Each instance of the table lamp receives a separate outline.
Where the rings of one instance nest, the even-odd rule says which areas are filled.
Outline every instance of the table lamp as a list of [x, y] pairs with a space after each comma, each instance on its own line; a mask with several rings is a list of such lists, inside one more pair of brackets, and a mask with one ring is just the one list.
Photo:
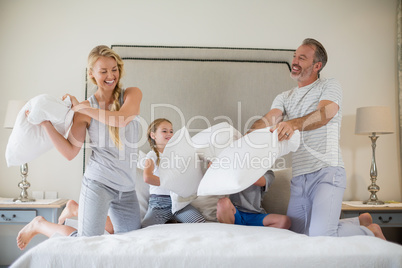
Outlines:
[[[18, 100], [12, 100], [8, 102], [4, 124], [4, 128], [12, 129], [14, 126], [17, 116], [19, 112], [23, 107], [26, 103], [26, 101]], [[29, 197], [28, 194], [27, 190], [30, 186], [30, 184], [27, 180], [28, 172], [28, 167], [27, 163], [20, 165], [20, 170], [22, 181], [17, 185], [20, 187], [21, 191], [20, 196], [17, 198], [13, 199], [14, 202], [32, 202], [36, 200], [34, 199]]]
[[370, 107], [362, 107], [357, 109], [356, 116], [355, 134], [362, 135], [368, 135], [371, 140], [372, 144], [372, 157], [370, 173], [371, 183], [368, 188], [368, 190], [371, 194], [368, 200], [363, 202], [364, 204], [371, 205], [380, 205], [385, 203], [379, 199], [378, 201], [377, 193], [381, 188], [376, 184], [377, 176], [377, 169], [375, 156], [376, 140], [380, 137], [376, 135], [391, 134], [394, 132], [394, 125], [392, 121], [391, 112], [389, 107], [383, 106], [372, 106]]

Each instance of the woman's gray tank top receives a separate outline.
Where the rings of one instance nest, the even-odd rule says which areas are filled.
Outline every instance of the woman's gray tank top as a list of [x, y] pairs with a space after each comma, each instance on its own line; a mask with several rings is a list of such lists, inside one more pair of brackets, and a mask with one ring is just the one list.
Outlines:
[[[135, 190], [135, 180], [138, 155], [139, 127], [138, 115], [133, 120], [124, 127], [119, 128], [120, 140], [123, 146], [119, 150], [110, 137], [108, 126], [92, 118], [88, 129], [89, 139], [89, 145], [92, 150], [88, 164], [85, 170], [84, 176], [89, 179], [95, 180], [118, 191], [125, 192]], [[92, 108], [99, 108], [99, 105], [94, 95], [88, 99]], [[123, 105], [124, 94], [125, 90], [123, 88], [120, 98], [120, 104]]]

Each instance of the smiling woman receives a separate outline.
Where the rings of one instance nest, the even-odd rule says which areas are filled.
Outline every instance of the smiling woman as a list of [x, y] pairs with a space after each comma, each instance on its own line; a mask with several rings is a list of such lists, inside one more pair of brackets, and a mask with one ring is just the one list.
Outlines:
[[[113, 222], [115, 233], [126, 232], [140, 228], [140, 210], [135, 189], [135, 175], [131, 171], [131, 166], [137, 159], [133, 159], [131, 155], [138, 155], [138, 131], [139, 127], [138, 120], [132, 120], [138, 115], [142, 94], [140, 90], [134, 87], [123, 89], [120, 84], [120, 80], [124, 65], [119, 55], [107, 46], [97, 46], [90, 53], [88, 59], [88, 76], [97, 87], [96, 93], [88, 99], [80, 103], [75, 97], [67, 94], [71, 98], [72, 108], [75, 112], [72, 126], [67, 139], [57, 132], [53, 125], [48, 121], [41, 123], [55, 146], [68, 160], [73, 159], [79, 153], [85, 138], [87, 129], [90, 140], [90, 146], [93, 152], [90, 158], [83, 180], [80, 199], [78, 232], [78, 236], [91, 236], [103, 234], [108, 211]], [[61, 231], [66, 226], [47, 223], [45, 235]], [[17, 239], [21, 250], [30, 242], [24, 241], [26, 236], [19, 235]], [[74, 231], [71, 235], [77, 235]]]

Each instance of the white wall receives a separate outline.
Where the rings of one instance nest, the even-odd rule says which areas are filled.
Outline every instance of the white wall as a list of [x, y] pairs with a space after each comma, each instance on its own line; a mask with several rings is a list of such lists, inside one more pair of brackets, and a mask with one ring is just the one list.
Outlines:
[[[196, 1], [164, 0], [143, 1], [121, 0], [60, 1], [46, 0], [26, 1], [0, 0], [0, 76], [2, 97], [0, 101], [0, 124], [3, 124], [7, 102], [12, 99], [29, 99], [44, 92], [59, 97], [68, 92], [83, 100], [86, 58], [90, 49], [99, 44], [123, 44], [279, 48], [295, 49], [305, 37], [312, 37], [322, 41], [329, 54], [329, 62], [323, 72], [323, 76], [339, 78], [344, 90], [344, 114], [341, 143], [348, 179], [344, 200], [362, 200], [368, 198], [369, 173], [371, 157], [370, 141], [367, 137], [354, 135], [355, 112], [357, 107], [375, 105], [387, 105], [391, 107], [394, 116], [393, 120], [397, 126], [397, 81], [396, 16], [397, 0], [334, 0], [330, 1], [312, 0], [217, 1], [213, 0]], [[58, 191], [60, 197], [78, 200], [82, 170], [82, 155], [69, 162], [52, 150], [29, 164], [29, 179], [32, 190]], [[380, 199], [401, 201], [402, 193], [398, 133], [380, 137], [377, 144], [377, 161], [379, 173]], [[0, 197], [13, 197], [18, 195], [19, 167], [6, 167], [4, 156], [0, 160]], [[4, 152], [11, 131], [0, 127], [0, 152]]]

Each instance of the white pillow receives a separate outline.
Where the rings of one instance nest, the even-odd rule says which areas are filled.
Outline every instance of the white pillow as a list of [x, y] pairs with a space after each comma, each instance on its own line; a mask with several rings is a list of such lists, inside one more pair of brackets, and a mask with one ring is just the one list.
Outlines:
[[[205, 161], [203, 166], [203, 170], [206, 171], [206, 161], [215, 159], [222, 151], [233, 143], [233, 141], [237, 140], [242, 137], [241, 133], [228, 123], [226, 122], [222, 122], [204, 130], [198, 133], [192, 137], [193, 146], [194, 146], [200, 158]], [[207, 221], [217, 221], [216, 213], [217, 211], [217, 203], [219, 199], [225, 197], [225, 195], [220, 196], [212, 195], [207, 196], [199, 196], [191, 203], [195, 208], [199, 210]]]
[[189, 204], [197, 198], [197, 197], [196, 193], [190, 196], [185, 198], [180, 196], [175, 193], [171, 191], [170, 194], [171, 199], [172, 203], [172, 212], [173, 214], [187, 206]]
[[[54, 126], [59, 133], [66, 137], [71, 126], [74, 112], [71, 109], [71, 103], [70, 98], [66, 98], [63, 102], [61, 99], [45, 94], [41, 94], [28, 101], [18, 114], [16, 121], [8, 142], [5, 155], [8, 166], [16, 166], [28, 163], [53, 147], [53, 144], [45, 131], [39, 124], [48, 119]], [[30, 111], [29, 116], [24, 115], [26, 110]]]
[[226, 195], [210, 195], [208, 196], [199, 196], [190, 204], [194, 207], [202, 214], [207, 221], [211, 221], [216, 222], [218, 221], [216, 216], [217, 210], [217, 204], [220, 198], [226, 197]]
[[162, 187], [169, 190], [182, 197], [186, 198], [196, 194], [199, 183], [202, 177], [201, 163], [192, 144], [188, 131], [184, 126], [183, 128], [176, 132], [167, 144], [162, 155], [160, 157], [159, 171], [161, 186]]
[[212, 126], [196, 134], [192, 138], [193, 145], [199, 155], [200, 158], [210, 160], [217, 156], [227, 147], [235, 140], [239, 139], [242, 136], [240, 132], [234, 128], [227, 122], [223, 122]]
[[144, 170], [145, 167], [146, 155], [143, 151], [139, 150], [137, 161], [137, 168], [143, 170]]
[[277, 130], [272, 134], [269, 128], [256, 130], [236, 141], [229, 147], [224, 150], [218, 157], [213, 160], [212, 164], [205, 174], [199, 186], [198, 191], [198, 196], [213, 195], [226, 195], [239, 192], [247, 188], [253, 184], [271, 168], [277, 158], [281, 156], [297, 149], [300, 143], [300, 133], [295, 131], [290, 141], [278, 142]]

